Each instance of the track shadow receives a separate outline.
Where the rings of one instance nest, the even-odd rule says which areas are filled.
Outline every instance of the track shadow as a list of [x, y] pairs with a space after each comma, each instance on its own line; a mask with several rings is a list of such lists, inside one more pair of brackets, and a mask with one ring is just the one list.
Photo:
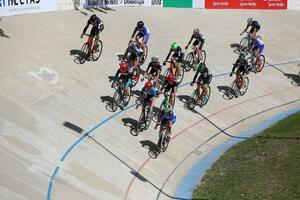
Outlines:
[[81, 134], [84, 130], [78, 126], [72, 123], [66, 121], [63, 123], [63, 127], [64, 126], [76, 132]]
[[292, 80], [291, 83], [292, 85], [299, 86], [300, 84], [300, 76], [296, 74], [290, 74], [284, 73], [284, 74], [287, 78]]
[[239, 54], [239, 50], [241, 47], [241, 45], [237, 43], [234, 43], [230, 44], [230, 47], [235, 49], [232, 51], [237, 54]]
[[107, 111], [112, 112], [113, 112], [112, 107], [113, 98], [111, 96], [105, 95], [107, 96], [101, 96], [100, 98], [101, 102], [105, 103], [107, 105], [105, 107]]
[[183, 107], [187, 110], [190, 110], [195, 113], [195, 110], [189, 106], [189, 103], [188, 103], [190, 99], [190, 96], [186, 95], [177, 95], [176, 97], [182, 102], [184, 103]]
[[231, 94], [233, 94], [232, 88], [231, 88], [228, 86], [217, 86], [217, 87], [219, 91], [219, 92], [223, 93], [223, 98], [227, 100], [233, 99], [232, 98]]
[[112, 82], [114, 80], [114, 76], [108, 76], [109, 82]]
[[138, 179], [143, 182], [147, 182], [147, 179], [139, 173], [137, 171], [133, 171], [132, 169], [131, 174], [132, 174]]
[[70, 55], [75, 57], [74, 62], [77, 64], [82, 64], [86, 61], [89, 61], [87, 60], [86, 59], [86, 54], [82, 51], [77, 49], [74, 49], [70, 50]]
[[150, 151], [155, 151], [157, 148], [156, 144], [153, 142], [149, 140], [144, 140], [140, 141], [140, 142], [143, 148], [144, 147], [146, 148]]
[[124, 126], [130, 127], [132, 129], [136, 129], [137, 121], [137, 120], [130, 118], [122, 118], [122, 123], [123, 121]]
[[3, 30], [0, 28], [0, 37], [10, 38], [9, 37], [9, 36], [5, 34]]

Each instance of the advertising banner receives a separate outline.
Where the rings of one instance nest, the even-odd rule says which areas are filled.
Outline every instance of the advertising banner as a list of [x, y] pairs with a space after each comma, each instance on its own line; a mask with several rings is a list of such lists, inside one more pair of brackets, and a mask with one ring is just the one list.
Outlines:
[[34, 13], [41, 12], [54, 11], [55, 7], [55, 0], [0, 0], [0, 16], [5, 16], [21, 14]]
[[208, 9], [267, 9], [274, 10], [287, 9], [287, 6], [288, 0], [206, 0], [205, 3], [205, 8]]
[[105, 5], [108, 6], [162, 6], [162, 1], [164, 0], [105, 0]]

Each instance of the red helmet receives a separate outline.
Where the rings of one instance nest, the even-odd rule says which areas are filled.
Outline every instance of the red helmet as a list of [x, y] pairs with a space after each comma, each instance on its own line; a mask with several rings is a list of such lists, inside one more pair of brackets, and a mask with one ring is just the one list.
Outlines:
[[146, 90], [150, 90], [152, 86], [152, 84], [149, 80], [148, 82], [146, 82], [144, 87], [145, 87]]
[[168, 82], [174, 82], [175, 80], [175, 74], [173, 73], [169, 73], [168, 77], [167, 78]]
[[121, 72], [126, 72], [128, 67], [128, 64], [125, 62], [121, 62], [120, 64], [120, 68]]

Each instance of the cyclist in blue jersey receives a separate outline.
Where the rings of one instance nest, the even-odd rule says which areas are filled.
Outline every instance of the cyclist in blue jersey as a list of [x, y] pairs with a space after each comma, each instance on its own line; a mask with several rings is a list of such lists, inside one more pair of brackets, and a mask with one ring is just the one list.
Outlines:
[[[156, 124], [155, 129], [157, 129], [157, 126], [160, 125], [159, 135], [162, 131], [162, 128], [166, 126], [167, 130], [168, 130], [169, 136], [170, 138], [172, 125], [176, 122], [176, 115], [174, 111], [173, 110], [172, 106], [169, 102], [165, 102], [165, 103], [161, 105], [160, 110], [160, 116], [159, 114], [158, 119]], [[160, 142], [157, 143], [160, 144]]]
[[139, 21], [132, 34], [131, 39], [129, 42], [130, 43], [132, 41], [138, 41], [141, 45], [141, 49], [142, 47], [143, 52], [146, 52], [146, 49], [145, 44], [146, 46], [150, 38], [150, 32], [148, 28], [148, 27], [145, 26], [143, 21]]
[[261, 55], [263, 54], [264, 47], [264, 43], [260, 37], [255, 37], [257, 38], [253, 39], [251, 43], [250, 52], [254, 52], [255, 54], [258, 68], [259, 70], [262, 66], [263, 65], [262, 60], [260, 56]]
[[137, 101], [139, 102], [137, 106], [137, 108], [139, 104], [142, 103], [142, 106], [145, 107], [147, 105], [151, 106], [150, 107], [151, 112], [154, 102], [154, 97], [158, 97], [157, 90], [152, 84], [151, 81], [148, 81], [148, 83], [147, 81], [141, 91], [141, 93]]

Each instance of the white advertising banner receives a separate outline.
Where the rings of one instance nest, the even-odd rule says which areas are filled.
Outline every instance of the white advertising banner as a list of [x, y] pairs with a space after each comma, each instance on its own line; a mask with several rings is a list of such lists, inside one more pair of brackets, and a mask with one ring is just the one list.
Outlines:
[[162, 6], [162, 0], [105, 0], [105, 5], [108, 6]]
[[0, 16], [5, 16], [21, 14], [33, 13], [50, 11], [54, 11], [55, 7], [55, 0], [0, 0]]

